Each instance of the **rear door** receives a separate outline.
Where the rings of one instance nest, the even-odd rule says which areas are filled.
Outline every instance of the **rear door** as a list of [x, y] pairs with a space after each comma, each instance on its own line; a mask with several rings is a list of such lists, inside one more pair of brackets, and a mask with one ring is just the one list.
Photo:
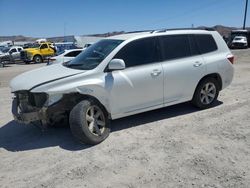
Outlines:
[[163, 64], [162, 62], [164, 73], [164, 101], [165, 105], [172, 102], [178, 101], [182, 102], [183, 101], [191, 100], [195, 89], [200, 79], [202, 78], [206, 71], [206, 67], [203, 59], [200, 55], [196, 44], [192, 35], [167, 35], [161, 37], [161, 45], [163, 52]]
[[17, 60], [20, 60], [21, 59], [20, 54], [20, 53], [22, 50], [22, 48], [18, 47], [17, 49], [18, 51]]
[[125, 46], [116, 54], [114, 58], [123, 59], [126, 65], [126, 69], [117, 71], [114, 71], [107, 74], [106, 78], [113, 85], [109, 86], [110, 88], [110, 97], [111, 111], [112, 115], [117, 114], [132, 114], [137, 112], [135, 111], [144, 111], [149, 108], [153, 108], [159, 106], [163, 106], [163, 70], [160, 61], [158, 40], [154, 37], [155, 38], [146, 38], [137, 40], [129, 43]]

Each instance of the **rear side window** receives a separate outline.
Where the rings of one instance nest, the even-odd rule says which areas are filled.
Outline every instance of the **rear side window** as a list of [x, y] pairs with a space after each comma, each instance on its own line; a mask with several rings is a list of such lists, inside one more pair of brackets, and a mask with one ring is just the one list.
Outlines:
[[210, 35], [205, 34], [201, 34], [199, 35], [194, 35], [196, 41], [201, 54], [208, 53], [214, 51], [218, 50], [217, 49], [217, 46], [215, 41], [213, 37]]
[[145, 39], [140, 39], [129, 43], [125, 46], [116, 54], [114, 58], [121, 59], [123, 59], [126, 65], [126, 67], [130, 67], [134, 66], [147, 64], [157, 62], [159, 61], [159, 55], [157, 45], [157, 39], [155, 38], [143, 38]]
[[46, 49], [47, 48], [47, 44], [42, 44], [40, 48], [41, 49]]
[[161, 42], [163, 49], [164, 60], [168, 60], [180, 58], [188, 57], [192, 55], [189, 36], [187, 35], [168, 35], [166, 36], [162, 36], [160, 40], [161, 40]]
[[64, 56], [67, 57], [75, 57], [83, 51], [73, 51], [68, 53]]

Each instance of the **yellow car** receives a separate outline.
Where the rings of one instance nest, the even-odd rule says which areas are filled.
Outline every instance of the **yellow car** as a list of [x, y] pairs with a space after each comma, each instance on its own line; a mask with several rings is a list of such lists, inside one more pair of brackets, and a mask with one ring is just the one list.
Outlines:
[[45, 42], [41, 43], [36, 43], [32, 48], [28, 48], [21, 51], [20, 55], [22, 60], [27, 64], [31, 62], [40, 63], [44, 61], [44, 59], [48, 58], [49, 57], [54, 56], [56, 52], [55, 47], [53, 47], [53, 44], [49, 42]]

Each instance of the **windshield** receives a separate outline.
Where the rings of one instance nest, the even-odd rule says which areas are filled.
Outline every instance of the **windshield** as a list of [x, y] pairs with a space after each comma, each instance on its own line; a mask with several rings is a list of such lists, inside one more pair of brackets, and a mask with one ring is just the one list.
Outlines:
[[40, 44], [38, 43], [34, 43], [29, 47], [34, 48], [39, 48], [40, 46]]
[[117, 46], [123, 42], [122, 40], [104, 39], [92, 45], [85, 50], [76, 57], [76, 58], [69, 62], [64, 64], [67, 67], [83, 70], [90, 70], [95, 68], [112, 52]]

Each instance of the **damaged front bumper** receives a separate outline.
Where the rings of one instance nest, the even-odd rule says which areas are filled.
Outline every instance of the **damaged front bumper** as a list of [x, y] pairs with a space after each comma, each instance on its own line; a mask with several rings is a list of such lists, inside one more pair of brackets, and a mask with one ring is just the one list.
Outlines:
[[39, 109], [33, 110], [35, 111], [28, 112], [22, 113], [24, 112], [19, 112], [18, 107], [18, 102], [17, 98], [14, 98], [12, 102], [12, 113], [15, 120], [20, 123], [28, 124], [33, 122], [40, 121], [43, 123], [41, 124], [46, 124], [46, 121], [47, 117], [46, 112], [47, 108], [44, 107]]

